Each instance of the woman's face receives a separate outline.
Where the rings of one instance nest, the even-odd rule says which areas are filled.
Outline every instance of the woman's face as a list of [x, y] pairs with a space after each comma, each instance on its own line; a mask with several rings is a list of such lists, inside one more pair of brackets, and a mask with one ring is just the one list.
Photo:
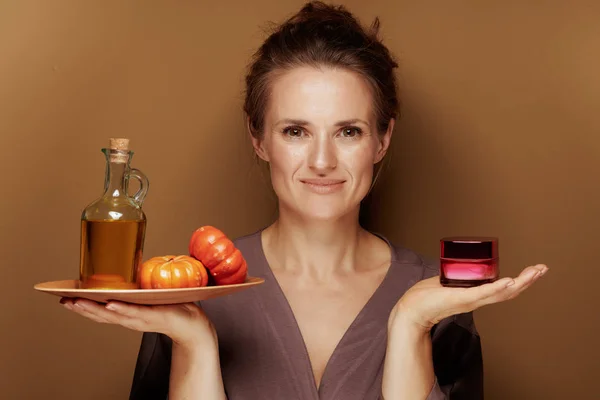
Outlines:
[[369, 86], [358, 74], [343, 69], [299, 67], [279, 75], [271, 82], [269, 104], [265, 116], [263, 137], [259, 139], [252, 138], [257, 155], [269, 163], [273, 187], [279, 199], [280, 207], [310, 219], [335, 219], [357, 210], [362, 200], [367, 194], [372, 182], [374, 165], [382, 159], [388, 147], [393, 127], [393, 119], [387, 132], [381, 136], [377, 131], [372, 95]]

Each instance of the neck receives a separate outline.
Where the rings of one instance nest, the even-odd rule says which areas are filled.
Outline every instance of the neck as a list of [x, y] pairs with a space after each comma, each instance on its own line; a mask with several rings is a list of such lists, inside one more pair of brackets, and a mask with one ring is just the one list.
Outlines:
[[359, 262], [360, 251], [369, 234], [359, 225], [358, 210], [336, 220], [316, 221], [307, 221], [293, 213], [280, 209], [279, 219], [263, 232], [263, 239], [267, 250], [273, 261], [273, 269], [284, 269], [294, 273], [323, 280], [337, 273], [355, 270]]
[[123, 163], [109, 162], [107, 164], [107, 168], [105, 186], [105, 196], [117, 197], [123, 195], [126, 191], [125, 182], [124, 178], [127, 164]]

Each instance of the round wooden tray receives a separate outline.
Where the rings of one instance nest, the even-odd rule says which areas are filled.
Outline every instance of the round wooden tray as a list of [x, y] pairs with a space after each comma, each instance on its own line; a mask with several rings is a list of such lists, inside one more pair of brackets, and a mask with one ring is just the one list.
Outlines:
[[222, 296], [230, 295], [263, 283], [265, 279], [254, 277], [248, 277], [245, 283], [217, 286], [212, 286], [193, 288], [167, 289], [80, 289], [78, 280], [65, 280], [45, 282], [34, 285], [34, 289], [42, 292], [61, 297], [80, 298], [84, 298], [102, 303], [106, 303], [110, 301], [120, 301], [130, 303], [146, 305], [161, 305], [185, 303], [199, 301]]

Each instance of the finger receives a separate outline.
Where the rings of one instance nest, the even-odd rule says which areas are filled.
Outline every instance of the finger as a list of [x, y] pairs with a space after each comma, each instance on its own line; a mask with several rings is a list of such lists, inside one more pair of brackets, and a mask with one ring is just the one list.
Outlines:
[[82, 302], [76, 301], [84, 309], [83, 311], [92, 319], [99, 321], [106, 321], [106, 323], [116, 324], [129, 329], [144, 332], [153, 330], [147, 319], [136, 316], [136, 313], [131, 311], [123, 312], [132, 308], [137, 308], [133, 304], [122, 303], [118, 309], [123, 313], [119, 313], [109, 307], [107, 308], [108, 304], [104, 305], [97, 304], [93, 302], [83, 301]]
[[142, 316], [148, 316], [151, 307], [147, 306], [128, 303], [117, 301], [110, 301], [105, 305], [105, 309], [125, 317], [134, 318], [139, 318]]
[[96, 322], [103, 323], [109, 323], [109, 321], [88, 311], [79, 304], [72, 299], [61, 299], [61, 302], [66, 309], [74, 312], [82, 316], [92, 320]]
[[79, 310], [87, 315], [94, 316], [99, 319], [101, 319], [113, 324], [121, 324], [125, 318], [111, 311], [106, 309], [104, 304], [100, 304], [96, 302], [90, 300], [84, 299], [78, 299], [73, 302], [73, 308]]
[[480, 303], [486, 299], [492, 298], [505, 291], [515, 283], [514, 278], [506, 277], [497, 280], [493, 282], [469, 288], [464, 289], [461, 295], [461, 302], [467, 304], [472, 305], [472, 307], [476, 307]]
[[[115, 301], [111, 301], [104, 306], [108, 311], [113, 313], [120, 318], [120, 324], [127, 328], [139, 331], [146, 331], [159, 324], [156, 323], [157, 314], [153, 312], [152, 307]], [[158, 317], [162, 317], [160, 314]]]
[[142, 331], [146, 331], [150, 329], [162, 333], [166, 333], [165, 329], [171, 326], [173, 322], [170, 318], [177, 314], [181, 316], [194, 318], [204, 314], [202, 309], [197, 305], [193, 303], [186, 303], [166, 305], [157, 305], [153, 306], [132, 304], [114, 301], [110, 301], [106, 306], [106, 308], [126, 318], [121, 323], [128, 328]]
[[[148, 323], [144, 320], [133, 318], [135, 314], [134, 312], [129, 312], [128, 316], [117, 313], [104, 305], [85, 299], [62, 299], [61, 302], [67, 308], [85, 317], [97, 322], [104, 323], [117, 324], [129, 329], [140, 331], [148, 331]], [[133, 305], [123, 303], [118, 309], [122, 311]]]
[[[525, 278], [523, 283], [519, 282], [514, 288], [511, 288], [511, 292], [506, 300], [510, 300], [515, 298], [525, 291], [542, 277], [548, 271], [548, 267], [544, 265], [536, 266], [537, 273], [531, 278]], [[521, 276], [515, 279], [520, 281]]]
[[476, 307], [493, 302], [504, 297], [508, 298], [515, 290], [519, 290], [535, 276], [542, 269], [541, 265], [526, 267], [517, 278], [512, 278], [508, 277], [500, 279], [494, 282], [466, 289], [462, 294], [462, 300], [466, 303]]
[[540, 265], [531, 266], [524, 269], [515, 279], [515, 285], [509, 289], [512, 294], [518, 293], [524, 290], [536, 281], [547, 269], [546, 265], [538, 264]]
[[516, 297], [530, 286], [549, 269], [544, 264], [538, 264], [540, 265], [531, 266], [524, 269], [518, 277], [514, 278], [514, 284], [508, 286], [506, 289], [486, 298], [481, 300], [478, 307], [489, 304], [510, 300]]

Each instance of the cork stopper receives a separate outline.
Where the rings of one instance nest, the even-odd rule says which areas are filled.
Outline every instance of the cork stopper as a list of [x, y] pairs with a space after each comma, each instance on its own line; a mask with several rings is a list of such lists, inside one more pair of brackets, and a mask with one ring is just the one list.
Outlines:
[[129, 155], [129, 139], [125, 138], [110, 138], [109, 143], [109, 149], [111, 150], [110, 161], [116, 163], [126, 163], [128, 159]]
[[110, 138], [110, 143], [109, 148], [111, 149], [127, 151], [129, 150], [129, 139], [125, 138]]

